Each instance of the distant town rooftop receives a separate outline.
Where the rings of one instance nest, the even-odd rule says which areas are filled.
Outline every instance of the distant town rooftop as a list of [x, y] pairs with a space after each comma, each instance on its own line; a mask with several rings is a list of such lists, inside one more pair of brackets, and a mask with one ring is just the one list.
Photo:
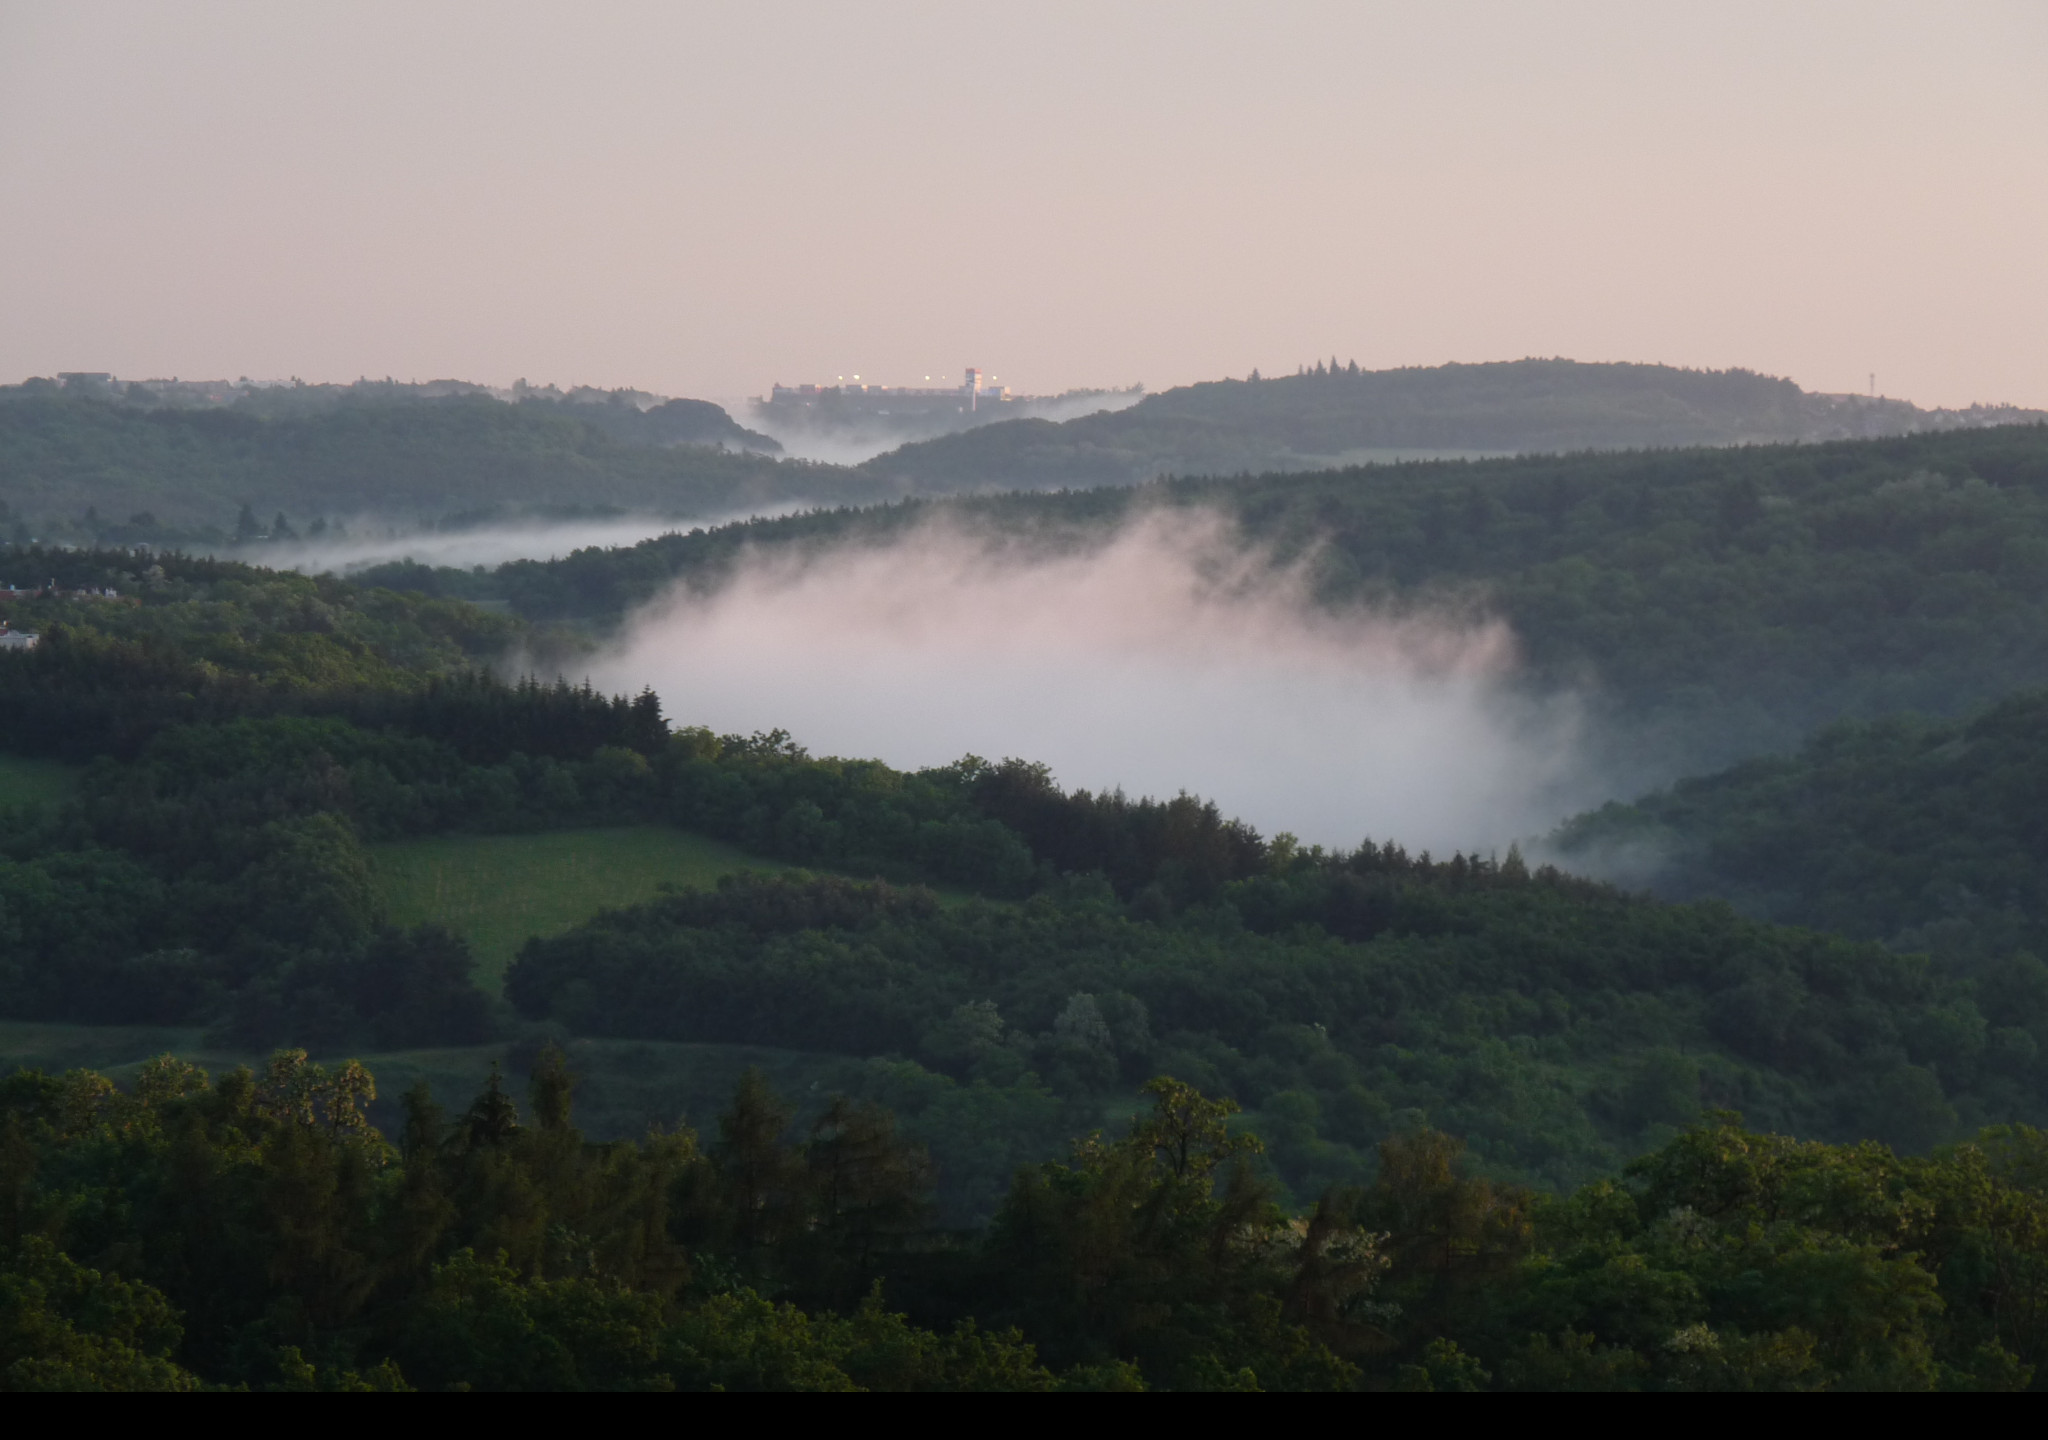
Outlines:
[[840, 379], [831, 384], [773, 385], [766, 404], [804, 407], [822, 402], [865, 408], [910, 401], [921, 408], [943, 403], [972, 411], [987, 403], [1006, 403], [1014, 398], [1008, 388], [989, 383], [978, 368], [969, 368], [958, 387], [897, 387], [863, 384], [856, 375], [851, 383]]

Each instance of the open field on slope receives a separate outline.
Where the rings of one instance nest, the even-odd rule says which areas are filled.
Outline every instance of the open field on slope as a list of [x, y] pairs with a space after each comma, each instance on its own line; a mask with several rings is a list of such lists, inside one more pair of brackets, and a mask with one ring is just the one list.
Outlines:
[[791, 868], [709, 838], [665, 826], [647, 825], [517, 835], [449, 836], [374, 845], [378, 898], [392, 921], [403, 926], [436, 920], [468, 938], [478, 958], [477, 983], [495, 994], [520, 946], [531, 936], [558, 934], [604, 910], [654, 899], [662, 884], [710, 888], [720, 876], [742, 870], [776, 871]]

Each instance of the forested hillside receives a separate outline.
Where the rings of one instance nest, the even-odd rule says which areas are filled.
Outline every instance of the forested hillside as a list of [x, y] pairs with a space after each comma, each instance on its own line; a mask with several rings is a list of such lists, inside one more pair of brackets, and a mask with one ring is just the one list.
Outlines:
[[455, 571], [385, 571], [385, 583], [504, 599], [522, 614], [610, 624], [677, 581], [711, 589], [751, 550], [892, 542], [933, 521], [1016, 545], [1081, 548], [1153, 508], [1218, 512], [1279, 563], [1309, 555], [1324, 602], [1429, 606], [1506, 618], [1519, 641], [1524, 685], [1585, 695], [1617, 786], [1652, 784], [1798, 744], [1819, 725], [1902, 710], [1955, 715], [2026, 685], [2048, 683], [2048, 426], [2027, 426], [1859, 442], [1365, 467], [1342, 471], [907, 504], [744, 524], [543, 562], [514, 562], [487, 578]]
[[[519, 1014], [575, 1033], [899, 1056], [1007, 1107], [1096, 1106], [1162, 1067], [1290, 1119], [1276, 1164], [1305, 1193], [1363, 1170], [1372, 1145], [1406, 1123], [1451, 1118], [1495, 1171], [1571, 1184], [1617, 1164], [1661, 1126], [1723, 1102], [1796, 1132], [1927, 1145], [1978, 1122], [2038, 1119], [2032, 1009], [1979, 1010], [1966, 980], [1877, 948], [1757, 926], [1719, 908], [1663, 906], [1489, 857], [1412, 857], [1392, 842], [1338, 855], [1271, 841], [1194, 799], [1153, 802], [1062, 791], [1040, 767], [975, 760], [908, 775], [874, 762], [812, 759], [785, 736], [723, 737], [668, 726], [653, 695], [618, 700], [564, 687], [506, 686], [464, 668], [507, 625], [458, 604], [176, 559], [140, 580], [140, 605], [68, 600], [36, 649], [4, 657], [16, 752], [96, 762], [69, 801], [20, 815], [11, 830], [0, 1009], [24, 1018], [207, 1024], [242, 1044], [389, 1045], [404, 1036], [481, 1036], [495, 1024], [454, 936], [385, 929], [369, 881], [365, 843], [417, 835], [665, 822], [786, 861], [911, 887], [905, 892], [828, 878], [736, 880], [717, 897], [657, 902], [528, 947], [507, 984]], [[962, 886], [986, 898], [965, 908], [934, 906], [920, 882]]]
[[1886, 941], [1896, 949], [1935, 950], [1982, 970], [2003, 997], [2036, 988], [2048, 993], [2048, 968], [2014, 953], [2048, 954], [2048, 695], [2037, 690], [2004, 700], [1965, 720], [1946, 722], [1906, 716], [1829, 728], [1792, 755], [1758, 758], [1719, 773], [1687, 780], [1630, 804], [1615, 803], [1564, 825], [1551, 842], [1565, 862], [1621, 875], [1674, 897], [1722, 896], [1758, 917]]
[[1040, 420], [1010, 422], [903, 447], [861, 467], [916, 491], [1038, 489], [1135, 484], [1164, 475], [1208, 475], [1310, 469], [1416, 455], [1534, 453], [1815, 441], [2042, 420], [2042, 414], [1992, 406], [1963, 411], [1929, 411], [1898, 400], [1806, 394], [1792, 382], [1743, 371], [1692, 371], [1668, 366], [1537, 360], [1366, 371], [1331, 360], [1295, 376], [1207, 382], [1150, 395], [1134, 407], [1058, 423]]
[[267, 416], [261, 408], [147, 408], [59, 395], [0, 400], [0, 521], [13, 535], [78, 544], [221, 540], [234, 534], [244, 506], [266, 532], [279, 512], [302, 534], [313, 520], [368, 516], [404, 524], [432, 523], [458, 513], [610, 507], [675, 516], [712, 515], [802, 501], [857, 502], [896, 493], [842, 471], [672, 440], [690, 434], [717, 442], [688, 401], [654, 411], [549, 403], [506, 404], [482, 395], [388, 401], [377, 396]]

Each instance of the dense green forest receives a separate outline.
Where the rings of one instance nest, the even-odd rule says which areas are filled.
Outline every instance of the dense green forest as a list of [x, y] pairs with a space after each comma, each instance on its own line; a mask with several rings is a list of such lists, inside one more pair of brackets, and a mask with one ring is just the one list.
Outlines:
[[1137, 484], [1160, 476], [1308, 470], [1402, 456], [1555, 453], [1602, 449], [1717, 446], [1836, 439], [2041, 420], [2042, 414], [1997, 407], [1932, 412], [1898, 400], [1806, 394], [1792, 382], [1743, 371], [1693, 371], [1668, 366], [1537, 360], [1369, 371], [1331, 359], [1294, 376], [1213, 381], [1159, 392], [1126, 409], [1066, 421], [1020, 420], [904, 446], [861, 467], [919, 492], [1065, 488]]
[[1376, 466], [1314, 474], [1162, 482], [1144, 487], [920, 502], [758, 521], [544, 561], [515, 561], [488, 575], [396, 565], [373, 573], [378, 582], [413, 591], [501, 599], [521, 614], [607, 625], [677, 582], [713, 589], [748, 552], [893, 542], [934, 521], [1013, 543], [1082, 548], [1151, 510], [1218, 512], [1281, 564], [1309, 556], [1323, 601], [1498, 615], [1511, 624], [1522, 652], [1520, 682], [1535, 691], [1583, 694], [1614, 786], [1624, 792], [1796, 745], [1822, 724], [1907, 711], [1953, 715], [2048, 678], [2048, 426], [2025, 426], [1870, 441]]
[[[1390, 843], [1339, 855], [1269, 841], [1197, 800], [1143, 801], [1062, 791], [1040, 767], [973, 760], [909, 775], [877, 763], [812, 759], [784, 736], [722, 737], [668, 726], [652, 694], [627, 702], [561, 686], [507, 686], [464, 670], [462, 648], [424, 633], [468, 607], [286, 576], [233, 566], [174, 560], [141, 605], [62, 601], [92, 616], [48, 625], [40, 647], [6, 659], [18, 751], [95, 762], [73, 798], [16, 824], [6, 1011], [51, 1020], [212, 1023], [249, 1046], [296, 1040], [323, 1049], [477, 1038], [485, 1021], [452, 936], [382, 930], [365, 876], [365, 843], [413, 835], [663, 821], [791, 862], [912, 886], [904, 895], [830, 879], [737, 882], [728, 900], [658, 902], [531, 947], [514, 968], [507, 995], [525, 1017], [586, 1033], [900, 1055], [971, 1086], [985, 1041], [991, 1083], [1033, 1080], [1074, 1101], [1099, 1101], [1167, 1055], [1179, 1071], [1261, 1108], [1283, 1093], [1298, 1112], [1304, 1188], [1352, 1170], [1398, 1116], [1455, 1114], [1479, 1155], [1508, 1172], [1570, 1183], [1613, 1166], [1652, 1127], [1722, 1101], [1801, 1132], [1931, 1143], [1962, 1125], [2033, 1118], [2032, 1050], [1995, 1034], [1964, 983], [1879, 949], [1757, 926], [1714, 907], [1664, 907], [1494, 859], [1410, 857]], [[923, 881], [960, 885], [988, 897], [978, 906], [939, 908], [914, 888]], [[383, 605], [405, 612], [379, 651], [350, 632]], [[268, 636], [219, 638], [246, 609], [268, 610]], [[1090, 1035], [1086, 1059], [1067, 1055], [1067, 1033]], [[402, 671], [386, 657], [404, 646], [420, 657]], [[2007, 1030], [2048, 1018], [1999, 1014]], [[794, 964], [802, 984], [763, 979]]]
[[2026, 1388], [2047, 1357], [2048, 1136], [2003, 1128], [1924, 1160], [1752, 1134], [1717, 1116], [1676, 1137], [1617, 1177], [1551, 1198], [1471, 1176], [1450, 1137], [1420, 1129], [1383, 1145], [1375, 1178], [1291, 1216], [1257, 1176], [1258, 1135], [1230, 1124], [1232, 1106], [1162, 1078], [1124, 1132], [1083, 1137], [1065, 1157], [1020, 1169], [989, 1226], [970, 1235], [931, 1224], [927, 1158], [875, 1107], [837, 1100], [799, 1130], [788, 1105], [750, 1074], [710, 1133], [661, 1129], [637, 1140], [593, 1144], [574, 1127], [574, 1079], [555, 1050], [540, 1052], [521, 1107], [497, 1077], [457, 1116], [416, 1086], [392, 1140], [366, 1123], [376, 1078], [360, 1065], [319, 1066], [297, 1050], [217, 1077], [162, 1056], [125, 1093], [90, 1071], [0, 1081], [0, 1386], [10, 1390], [247, 1388], [290, 1391], [503, 1390], [2009, 1390]]
[[1673, 897], [1719, 896], [1760, 917], [1884, 941], [1897, 950], [1930, 950], [1985, 972], [1987, 985], [2048, 988], [2048, 970], [2015, 952], [2048, 953], [2048, 697], [2035, 690], [2007, 698], [1961, 721], [1940, 721], [1906, 715], [1829, 727], [1792, 755], [1759, 757], [1716, 774], [1686, 780], [1632, 804], [1614, 803], [1562, 826], [1551, 844], [1567, 864], [1611, 873]]

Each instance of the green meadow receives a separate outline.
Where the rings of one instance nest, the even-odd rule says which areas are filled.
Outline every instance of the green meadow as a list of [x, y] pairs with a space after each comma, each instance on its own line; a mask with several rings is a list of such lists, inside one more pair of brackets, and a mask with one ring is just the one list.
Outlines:
[[709, 888], [723, 875], [743, 870], [774, 871], [792, 868], [709, 838], [665, 826], [646, 825], [518, 835], [448, 836], [373, 845], [378, 898], [391, 922], [405, 926], [434, 920], [467, 937], [478, 959], [478, 983], [495, 994], [520, 946], [531, 936], [559, 934], [605, 910], [654, 899], [663, 884]]
[[37, 802], [55, 802], [68, 796], [74, 788], [78, 772], [76, 768], [52, 761], [33, 759], [11, 755], [0, 755], [0, 809]]

